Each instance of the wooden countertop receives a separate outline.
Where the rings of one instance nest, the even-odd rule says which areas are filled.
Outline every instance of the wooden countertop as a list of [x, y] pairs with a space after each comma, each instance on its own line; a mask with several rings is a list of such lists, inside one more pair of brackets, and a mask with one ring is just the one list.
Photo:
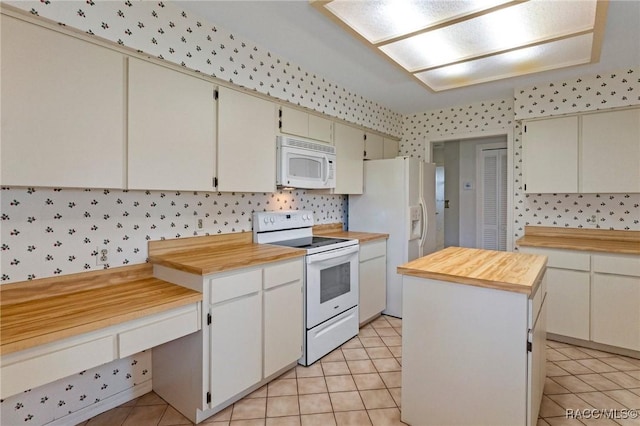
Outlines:
[[360, 244], [383, 239], [388, 239], [389, 235], [382, 233], [376, 233], [353, 231], [344, 231], [341, 223], [334, 224], [314, 226], [313, 231], [314, 235], [331, 237], [340, 238], [357, 239]]
[[525, 226], [525, 235], [516, 241], [516, 245], [523, 246], [545, 248], [554, 248], [587, 251], [628, 254], [640, 254], [640, 231], [618, 231], [595, 229], [559, 228], [551, 227]]
[[153, 278], [151, 265], [145, 264], [102, 271], [82, 273], [59, 277], [1, 285], [2, 303], [0, 313], [0, 354], [5, 354], [52, 342], [139, 318], [201, 301], [203, 295], [198, 292]]
[[545, 270], [547, 260], [546, 256], [455, 247], [450, 247], [399, 266], [396, 270], [399, 274], [458, 283], [515, 292], [531, 295], [535, 290]]
[[150, 256], [148, 260], [152, 263], [183, 271], [200, 275], [204, 275], [253, 266], [283, 260], [296, 258], [305, 256], [306, 251], [304, 250], [266, 244], [243, 243], [239, 244], [231, 244], [219, 247], [204, 247], [164, 254]]

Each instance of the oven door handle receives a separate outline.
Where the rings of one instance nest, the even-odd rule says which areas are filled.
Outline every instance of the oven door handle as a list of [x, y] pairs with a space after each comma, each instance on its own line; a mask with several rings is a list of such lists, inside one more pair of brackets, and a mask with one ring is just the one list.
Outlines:
[[329, 252], [310, 255], [306, 256], [307, 264], [311, 264], [327, 260], [335, 259], [344, 256], [354, 253], [357, 253], [359, 250], [359, 245], [355, 245], [344, 248], [333, 250]]

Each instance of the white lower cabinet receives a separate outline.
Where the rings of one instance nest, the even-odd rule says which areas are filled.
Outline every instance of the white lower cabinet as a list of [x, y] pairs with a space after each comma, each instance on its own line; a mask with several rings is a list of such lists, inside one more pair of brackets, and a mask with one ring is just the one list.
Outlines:
[[302, 353], [303, 325], [303, 257], [299, 258], [210, 275], [204, 277], [156, 265], [154, 272], [157, 277], [202, 292], [204, 301], [208, 301], [208, 306], [203, 307], [203, 326], [200, 332], [155, 348], [152, 356], [154, 372], [153, 389], [164, 399], [193, 422], [198, 423], [226, 407], [296, 364]]
[[626, 256], [594, 255], [592, 259], [594, 272], [591, 285], [592, 297], [591, 310], [592, 316], [591, 339], [595, 342], [640, 351], [640, 256]]
[[547, 278], [548, 282], [548, 316], [547, 331], [558, 336], [564, 336], [635, 351], [640, 351], [640, 256], [634, 255], [594, 253], [559, 249], [547, 249], [527, 247], [520, 247], [521, 252], [548, 256]]
[[386, 239], [360, 244], [359, 263], [359, 320], [360, 326], [379, 315], [386, 307]]

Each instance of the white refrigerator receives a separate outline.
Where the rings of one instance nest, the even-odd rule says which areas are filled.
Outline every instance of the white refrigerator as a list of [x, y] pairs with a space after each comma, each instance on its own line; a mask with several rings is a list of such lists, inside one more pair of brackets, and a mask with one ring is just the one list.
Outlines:
[[436, 250], [435, 177], [435, 164], [425, 162], [409, 157], [397, 157], [393, 159], [364, 161], [364, 193], [360, 195], [349, 195], [349, 206], [348, 229], [354, 231], [385, 233], [389, 234], [387, 245], [387, 268], [386, 275], [387, 289], [386, 310], [382, 313], [402, 318], [402, 295], [401, 276], [396, 273], [397, 266], [432, 252]]

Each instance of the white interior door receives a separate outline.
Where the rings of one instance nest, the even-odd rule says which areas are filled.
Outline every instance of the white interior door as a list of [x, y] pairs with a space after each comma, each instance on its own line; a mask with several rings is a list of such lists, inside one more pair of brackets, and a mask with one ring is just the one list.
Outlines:
[[436, 249], [439, 250], [444, 249], [444, 224], [445, 212], [444, 210], [445, 202], [444, 179], [445, 175], [443, 166], [436, 166], [436, 202], [435, 206], [436, 222]]
[[478, 209], [477, 244], [478, 248], [493, 250], [506, 250], [507, 246], [507, 148], [488, 148], [481, 151], [480, 162], [478, 169]]

